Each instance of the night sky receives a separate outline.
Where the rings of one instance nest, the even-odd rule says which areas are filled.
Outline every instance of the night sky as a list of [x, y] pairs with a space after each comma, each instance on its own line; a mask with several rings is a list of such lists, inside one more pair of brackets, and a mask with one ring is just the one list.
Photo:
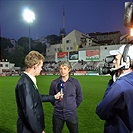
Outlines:
[[[0, 14], [1, 32], [1, 36], [4, 37], [17, 40], [21, 37], [28, 37], [29, 35], [29, 25], [23, 18], [22, 14], [24, 9], [27, 7], [32, 10], [35, 14], [36, 19], [35, 20], [31, 25], [31, 38], [33, 39], [37, 39], [42, 37], [46, 37], [48, 35], [54, 34], [59, 35], [60, 29], [61, 27], [62, 29], [62, 22], [63, 6], [64, 4], [65, 22], [65, 29], [67, 34], [71, 32], [71, 31], [75, 29], [79, 31], [84, 33], [97, 32], [104, 32], [121, 31], [121, 34], [126, 34], [129, 30], [128, 28], [124, 27], [124, 10], [125, 2], [126, 0], [29, 0], [25, 1], [21, 0], [1, 0]], [[133, 0], [127, 0], [130, 1], [130, 2]]]

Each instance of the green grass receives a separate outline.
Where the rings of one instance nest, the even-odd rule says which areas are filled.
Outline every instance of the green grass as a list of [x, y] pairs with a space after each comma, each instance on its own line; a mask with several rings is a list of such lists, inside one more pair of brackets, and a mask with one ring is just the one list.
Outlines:
[[[96, 114], [95, 111], [97, 105], [101, 100], [103, 96], [107, 83], [110, 77], [104, 76], [72, 76], [79, 80], [81, 84], [83, 93], [83, 101], [77, 111], [78, 111], [79, 131], [79, 133], [103, 133], [103, 125], [104, 121], [101, 121]], [[17, 109], [16, 107], [15, 94], [15, 87], [17, 82], [20, 77], [15, 76], [17, 77], [0, 77], [0, 133], [16, 133]], [[52, 80], [58, 77], [59, 76], [37, 76], [37, 81], [40, 93], [48, 94], [49, 90], [49, 87]], [[45, 121], [46, 127], [45, 129], [46, 133], [52, 133], [52, 116], [53, 108], [51, 104], [49, 103], [43, 103], [43, 106], [45, 114]], [[65, 124], [63, 131], [63, 133], [68, 133], [68, 131]]]

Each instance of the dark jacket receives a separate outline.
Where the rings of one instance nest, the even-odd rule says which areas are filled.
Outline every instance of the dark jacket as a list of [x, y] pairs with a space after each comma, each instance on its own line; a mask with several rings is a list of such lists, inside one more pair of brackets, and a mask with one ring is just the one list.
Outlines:
[[16, 94], [16, 99], [18, 111], [17, 131], [19, 133], [42, 133], [45, 127], [44, 118], [44, 114], [42, 104], [42, 102], [50, 102], [54, 101], [54, 97], [53, 96], [41, 95], [40, 95], [38, 90], [33, 82], [27, 74], [23, 74], [19, 80], [16, 86], [15, 92]]
[[132, 133], [133, 129], [133, 72], [119, 78], [116, 82], [112, 83], [110, 81], [107, 88], [103, 99], [99, 104], [96, 109], [96, 112], [98, 115], [102, 120], [106, 120], [104, 127], [104, 133]]
[[[63, 98], [60, 102], [60, 100], [56, 100], [54, 104], [54, 115], [58, 116], [60, 118], [65, 120], [71, 118], [72, 116], [76, 116], [76, 108], [81, 104], [82, 100], [82, 90], [80, 84], [77, 79], [75, 79], [71, 77], [69, 77], [69, 78], [65, 83], [65, 85], [63, 89], [63, 94], [64, 92]], [[53, 95], [54, 95], [58, 92], [59, 92], [61, 88], [60, 89], [60, 85], [63, 81], [62, 82], [61, 77], [58, 78], [52, 81], [50, 88], [50, 93], [48, 94]]]

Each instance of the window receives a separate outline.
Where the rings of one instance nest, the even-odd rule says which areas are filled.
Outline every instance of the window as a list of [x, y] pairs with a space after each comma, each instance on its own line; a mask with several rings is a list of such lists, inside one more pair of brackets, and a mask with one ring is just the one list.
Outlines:
[[69, 50], [69, 47], [67, 47], [67, 50]]
[[3, 67], [3, 64], [0, 64], [0, 67]]
[[8, 64], [5, 64], [5, 67], [8, 67]]
[[74, 47], [70, 47], [70, 50], [74, 49], [72, 48]]
[[71, 40], [66, 40], [66, 43], [71, 43]]

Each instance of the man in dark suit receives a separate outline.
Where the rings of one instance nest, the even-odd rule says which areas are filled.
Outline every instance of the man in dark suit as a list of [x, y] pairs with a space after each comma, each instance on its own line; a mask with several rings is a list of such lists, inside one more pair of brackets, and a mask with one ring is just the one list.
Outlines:
[[44, 56], [38, 52], [36, 51], [32, 51], [28, 53], [25, 58], [25, 62], [26, 68], [24, 73], [23, 73], [16, 86], [15, 92], [16, 96], [16, 100], [18, 111], [17, 131], [17, 133], [45, 133], [44, 130], [45, 126], [44, 119], [44, 114], [42, 104], [42, 102], [54, 102], [55, 99], [59, 99], [60, 95], [60, 93], [58, 93], [55, 95], [54, 96], [50, 95], [40, 95], [36, 82], [36, 77], [34, 76], [38, 76], [40, 73], [42, 69], [44, 58]]

